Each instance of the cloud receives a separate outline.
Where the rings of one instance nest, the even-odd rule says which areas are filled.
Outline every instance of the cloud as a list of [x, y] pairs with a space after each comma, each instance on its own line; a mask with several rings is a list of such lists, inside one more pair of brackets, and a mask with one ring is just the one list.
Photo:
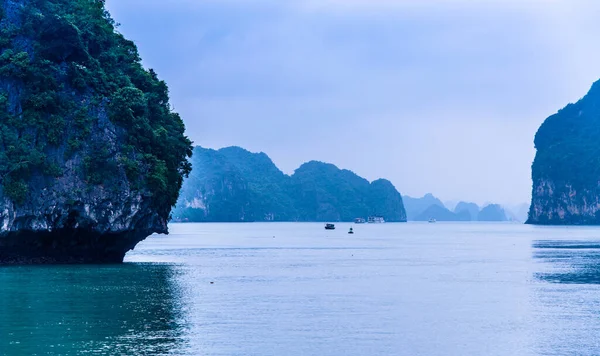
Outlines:
[[431, 191], [447, 199], [524, 202], [530, 193], [529, 169], [533, 155], [533, 135], [544, 118], [585, 93], [592, 81], [600, 77], [600, 53], [595, 36], [600, 27], [594, 17], [600, 5], [590, 1], [500, 1], [434, 0], [428, 1], [340, 0], [252, 1], [230, 0], [208, 1], [108, 0], [109, 9], [122, 25], [120, 31], [137, 42], [146, 65], [154, 67], [169, 84], [174, 105], [185, 119], [189, 134], [197, 143], [214, 148], [233, 144], [268, 153], [288, 172], [310, 158], [330, 161], [373, 179], [381, 176], [389, 178], [404, 192], [416, 195]]

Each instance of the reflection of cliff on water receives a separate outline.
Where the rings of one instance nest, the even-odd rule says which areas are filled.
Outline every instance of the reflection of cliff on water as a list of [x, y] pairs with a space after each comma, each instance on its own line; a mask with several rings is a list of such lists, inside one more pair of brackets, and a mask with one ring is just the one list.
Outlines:
[[548, 272], [540, 272], [535, 274], [536, 278], [547, 282], [567, 284], [600, 284], [600, 241], [581, 241], [575, 240], [563, 241], [541, 240], [533, 242], [534, 254], [534, 258], [544, 260], [552, 265], [552, 271]]
[[181, 304], [173, 277], [177, 266], [150, 264], [126, 264], [113, 266], [65, 266], [4, 268], [0, 270], [0, 354], [71, 354], [84, 351], [93, 354], [164, 354], [178, 350], [182, 329]]
[[530, 304], [532, 316], [530, 334], [532, 338], [532, 349], [534, 355], [598, 355], [597, 333], [600, 329], [600, 311], [598, 307], [600, 300], [600, 240], [542, 240], [533, 242], [535, 266], [538, 272], [533, 275], [538, 283], [533, 283]]

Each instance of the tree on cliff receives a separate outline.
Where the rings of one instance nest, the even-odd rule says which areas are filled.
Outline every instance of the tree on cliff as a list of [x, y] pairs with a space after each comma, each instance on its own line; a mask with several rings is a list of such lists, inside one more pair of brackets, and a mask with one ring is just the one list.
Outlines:
[[[184, 126], [179, 116], [170, 110], [167, 85], [151, 70], [145, 70], [134, 44], [115, 31], [115, 24], [104, 7], [104, 1], [84, 0], [31, 0], [17, 5], [4, 1], [0, 15], [1, 38], [0, 71], [0, 116], [0, 177], [6, 196], [18, 203], [26, 199], [32, 173], [41, 171], [50, 176], [61, 176], [61, 162], [80, 151], [94, 126], [94, 121], [101, 115], [108, 115], [111, 121], [126, 131], [126, 139], [117, 157], [107, 154], [102, 147], [95, 147], [84, 158], [84, 175], [89, 184], [101, 184], [105, 178], [123, 167], [132, 184], [146, 184], [156, 196], [156, 205], [166, 209], [175, 203], [182, 179], [190, 170], [190, 165], [186, 158], [191, 154], [190, 140], [183, 136]], [[64, 157], [56, 158], [56, 150], [64, 148]]]

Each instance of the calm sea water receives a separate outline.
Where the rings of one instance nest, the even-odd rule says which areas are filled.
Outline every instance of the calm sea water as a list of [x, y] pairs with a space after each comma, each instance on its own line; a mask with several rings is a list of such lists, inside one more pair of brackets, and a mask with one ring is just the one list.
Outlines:
[[354, 226], [356, 235], [347, 235], [350, 224], [339, 224], [336, 231], [325, 231], [322, 224], [173, 224], [170, 237], [152, 236], [127, 256], [125, 265], [107, 266], [0, 267], [0, 355], [158, 355], [163, 354], [188, 355], [600, 355], [600, 228], [547, 228], [510, 224], [391, 224]]

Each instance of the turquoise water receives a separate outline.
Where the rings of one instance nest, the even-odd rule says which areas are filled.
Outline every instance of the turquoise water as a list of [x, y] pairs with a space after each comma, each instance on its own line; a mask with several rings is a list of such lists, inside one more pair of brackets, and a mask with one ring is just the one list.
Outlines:
[[152, 236], [127, 256], [125, 265], [107, 266], [0, 267], [0, 355], [159, 355], [163, 354], [186, 355], [600, 355], [598, 334], [600, 330], [600, 228], [547, 228], [508, 224], [391, 224], [354, 226], [355, 236], [346, 234], [350, 224], [339, 224], [336, 231], [325, 231], [321, 224], [173, 224], [170, 237]]

